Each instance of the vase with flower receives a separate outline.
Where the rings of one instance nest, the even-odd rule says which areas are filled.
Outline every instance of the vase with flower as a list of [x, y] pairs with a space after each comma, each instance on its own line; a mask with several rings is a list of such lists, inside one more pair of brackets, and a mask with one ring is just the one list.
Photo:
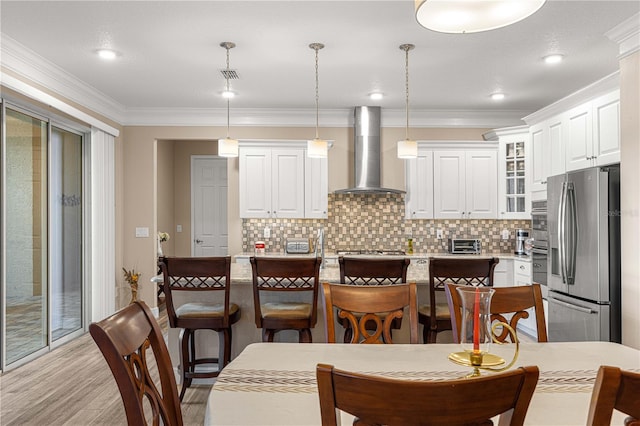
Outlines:
[[165, 232], [158, 232], [158, 236], [157, 253], [158, 257], [162, 257], [163, 256], [162, 243], [168, 241], [170, 238], [169, 234]]
[[137, 296], [138, 292], [138, 283], [141, 273], [135, 271], [135, 269], [127, 270], [123, 267], [123, 272], [125, 279], [129, 285], [131, 290], [131, 299], [130, 303], [134, 303], [138, 300]]

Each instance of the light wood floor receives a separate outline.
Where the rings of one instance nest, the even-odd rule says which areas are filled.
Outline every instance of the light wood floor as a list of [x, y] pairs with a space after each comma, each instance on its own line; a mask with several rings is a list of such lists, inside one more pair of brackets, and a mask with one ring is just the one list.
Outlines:
[[[0, 376], [0, 425], [32, 425], [36, 426], [55, 425], [126, 425], [126, 418], [117, 385], [103, 357], [88, 333], [83, 336], [56, 349], [38, 359]], [[185, 425], [202, 425], [204, 421], [205, 406], [211, 385], [191, 386], [187, 391], [182, 404], [182, 412]]]

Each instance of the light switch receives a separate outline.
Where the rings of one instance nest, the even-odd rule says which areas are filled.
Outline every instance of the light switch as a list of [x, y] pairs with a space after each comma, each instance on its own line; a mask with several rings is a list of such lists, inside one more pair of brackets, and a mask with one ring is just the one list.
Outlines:
[[135, 232], [135, 237], [138, 238], [142, 238], [149, 237], [149, 228], [147, 227], [136, 227]]
[[508, 240], [510, 236], [509, 230], [505, 229], [502, 232], [502, 239], [504, 240]]
[[182, 225], [178, 224], [176, 227], [176, 232], [182, 232]]

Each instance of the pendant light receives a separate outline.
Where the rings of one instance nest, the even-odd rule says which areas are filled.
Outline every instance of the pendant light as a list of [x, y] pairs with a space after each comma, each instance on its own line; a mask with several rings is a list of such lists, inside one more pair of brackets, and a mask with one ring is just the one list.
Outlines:
[[230, 106], [229, 102], [230, 96], [228, 95], [230, 91], [229, 82], [229, 77], [231, 72], [229, 66], [229, 51], [236, 46], [234, 42], [223, 42], [219, 45], [226, 49], [226, 73], [225, 71], [226, 82], [227, 115], [227, 134], [226, 138], [218, 140], [218, 155], [222, 157], [238, 157], [238, 140], [232, 139], [229, 136], [229, 115]]
[[496, 29], [510, 25], [526, 18], [534, 13], [544, 5], [545, 0], [460, 0], [454, 1], [432, 0], [415, 0], [416, 18], [419, 24], [428, 29], [439, 32], [450, 33], [473, 33]]
[[405, 52], [405, 77], [406, 99], [406, 131], [405, 140], [398, 141], [397, 146], [397, 157], [401, 159], [406, 159], [417, 158], [417, 141], [409, 139], [409, 64], [408, 60], [409, 56], [409, 51], [416, 47], [412, 44], [403, 44], [398, 47]]
[[328, 154], [328, 141], [319, 138], [319, 112], [318, 69], [318, 51], [324, 47], [324, 44], [320, 43], [312, 43], [308, 46], [315, 51], [315, 91], [316, 113], [316, 135], [314, 139], [307, 141], [307, 156], [313, 158], [326, 158]]

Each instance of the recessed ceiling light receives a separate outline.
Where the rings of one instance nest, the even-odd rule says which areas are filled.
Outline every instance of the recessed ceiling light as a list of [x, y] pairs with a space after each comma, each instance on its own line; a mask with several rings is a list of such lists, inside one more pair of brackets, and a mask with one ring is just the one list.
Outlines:
[[550, 64], [556, 64], [562, 61], [563, 59], [563, 55], [559, 54], [553, 54], [551, 55], [546, 56], [542, 59], [544, 59], [545, 63]]
[[100, 58], [107, 60], [111, 60], [115, 59], [118, 55], [116, 51], [109, 49], [100, 49], [96, 51], [96, 52]]
[[374, 92], [369, 94], [369, 98], [372, 100], [379, 100], [383, 99], [383, 94], [378, 92]]
[[222, 92], [222, 97], [227, 99], [234, 98], [235, 96], [235, 92], [231, 91], [226, 91], [226, 90]]
[[494, 93], [491, 95], [491, 99], [492, 99], [495, 101], [499, 101], [504, 99], [505, 98], [505, 94], [503, 93]]

